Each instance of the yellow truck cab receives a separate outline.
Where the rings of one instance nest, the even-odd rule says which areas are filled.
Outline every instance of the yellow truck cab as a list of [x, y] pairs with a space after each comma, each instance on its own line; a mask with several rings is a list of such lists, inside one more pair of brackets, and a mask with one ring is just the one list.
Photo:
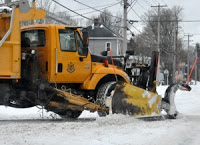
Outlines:
[[[84, 90], [96, 90], [103, 84], [113, 81], [119, 80], [129, 83], [128, 76], [120, 67], [120, 62], [116, 61], [115, 62], [118, 66], [114, 66], [110, 64], [106, 65], [106, 62], [109, 62], [109, 58], [91, 55], [87, 47], [83, 43], [83, 36], [80, 30], [80, 28], [76, 27], [62, 25], [42, 24], [32, 25], [22, 28], [21, 37], [22, 51], [22, 55], [27, 51], [35, 51], [38, 55], [40, 74], [41, 77], [47, 81], [52, 84], [56, 84], [64, 88], [67, 88], [72, 85], [79, 89]], [[116, 72], [116, 77], [114, 76]]]

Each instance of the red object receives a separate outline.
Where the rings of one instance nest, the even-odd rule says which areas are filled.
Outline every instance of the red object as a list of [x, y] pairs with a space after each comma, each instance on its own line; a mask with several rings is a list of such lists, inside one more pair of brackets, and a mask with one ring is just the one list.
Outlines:
[[109, 47], [111, 60], [112, 62], [113, 69], [115, 76], [117, 82], [117, 77], [115, 69], [114, 62], [113, 60], [111, 47]]
[[105, 60], [104, 62], [104, 66], [107, 67], [108, 67], [109, 63], [108, 64], [108, 60]]
[[186, 83], [187, 85], [189, 83], [190, 79], [191, 76], [194, 68], [198, 59], [198, 57], [196, 57], [196, 58], [193, 65], [189, 75]]
[[5, 77], [10, 78], [12, 76], [10, 75], [0, 75], [0, 77]]

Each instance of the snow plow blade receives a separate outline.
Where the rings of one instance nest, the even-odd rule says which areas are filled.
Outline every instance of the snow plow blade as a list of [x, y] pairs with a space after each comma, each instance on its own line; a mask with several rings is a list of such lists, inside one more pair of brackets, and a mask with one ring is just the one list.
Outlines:
[[164, 98], [163, 98], [159, 95], [156, 93], [148, 91], [132, 85], [124, 83], [119, 83], [117, 84], [111, 100], [111, 109], [109, 112], [120, 114], [118, 113], [129, 115], [140, 117], [141, 116], [147, 117], [148, 116], [157, 116], [161, 115], [161, 111], [164, 110], [167, 114], [167, 118], [171, 119], [175, 119], [177, 117], [178, 113], [177, 108], [176, 110], [175, 100], [174, 102], [175, 95], [178, 89], [185, 91], [191, 91], [191, 87], [189, 85], [182, 83], [178, 83], [170, 85], [166, 90]]
[[159, 95], [153, 92], [147, 91], [138, 87], [125, 83], [118, 83], [116, 86], [115, 91], [112, 97], [112, 113], [119, 113], [136, 116], [143, 116], [160, 115], [161, 109], [162, 97]]

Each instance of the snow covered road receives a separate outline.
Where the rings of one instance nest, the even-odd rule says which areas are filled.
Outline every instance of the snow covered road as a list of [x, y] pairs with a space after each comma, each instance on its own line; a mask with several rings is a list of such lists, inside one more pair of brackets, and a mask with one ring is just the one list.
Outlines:
[[[169, 120], [151, 121], [149, 122], [122, 115], [111, 115], [100, 119], [97, 114], [85, 111], [78, 120], [62, 120], [57, 116], [44, 112], [42, 120], [42, 111], [36, 108], [24, 109], [17, 109], [0, 107], [0, 128], [1, 132], [0, 139], [0, 145], [48, 145], [99, 145], [173, 145], [199, 145], [200, 143], [200, 83], [196, 86], [192, 86], [192, 92], [186, 92], [178, 91], [176, 97], [175, 101], [177, 105], [177, 109], [181, 114], [177, 120]], [[167, 87], [163, 86], [159, 88], [159, 94], [164, 95], [165, 88]]]

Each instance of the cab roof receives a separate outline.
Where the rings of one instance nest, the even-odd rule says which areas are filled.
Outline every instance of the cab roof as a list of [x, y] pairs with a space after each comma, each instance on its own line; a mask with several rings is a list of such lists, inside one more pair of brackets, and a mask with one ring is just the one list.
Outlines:
[[61, 29], [65, 29], [66, 27], [69, 28], [73, 28], [74, 30], [74, 28], [78, 29], [82, 27], [71, 26], [73, 25], [67, 25], [53, 24], [32, 24], [34, 25], [30, 25], [22, 27], [21, 30], [27, 30], [33, 28], [43, 28], [56, 27]]

